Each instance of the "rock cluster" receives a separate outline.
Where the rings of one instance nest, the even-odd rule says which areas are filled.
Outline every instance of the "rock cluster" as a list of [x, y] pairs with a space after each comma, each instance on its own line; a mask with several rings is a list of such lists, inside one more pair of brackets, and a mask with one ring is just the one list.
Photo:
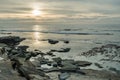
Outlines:
[[4, 43], [8, 45], [16, 45], [17, 44], [18, 46], [19, 42], [20, 42], [26, 39], [24, 38], [22, 38], [14, 36], [6, 36], [4, 37], [0, 37], [0, 43]]
[[[3, 56], [3, 54], [7, 55], [7, 58], [11, 61], [11, 65], [14, 71], [15, 69], [20, 75], [21, 76], [25, 77], [27, 80], [31, 80], [31, 76], [29, 75], [33, 74], [36, 75], [36, 74], [44, 78], [46, 78], [46, 80], [50, 80], [50, 77], [45, 74], [46, 73], [53, 72], [55, 71], [64, 73], [67, 72], [73, 72], [83, 74], [85, 75], [85, 73], [80, 70], [80, 66], [87, 66], [92, 64], [90, 62], [80, 61], [82, 62], [78, 61], [70, 60], [68, 59], [64, 60], [59, 57], [57, 58], [53, 58], [53, 60], [51, 61], [48, 59], [44, 58], [45, 55], [52, 56], [53, 56], [52, 52], [69, 52], [70, 50], [70, 48], [64, 48], [66, 49], [62, 48], [61, 50], [52, 50], [46, 53], [44, 53], [41, 51], [37, 50], [31, 51], [27, 51], [28, 46], [18, 46], [16, 45], [20, 43], [20, 42], [24, 40], [24, 38], [17, 37], [13, 36], [10, 36], [6, 37], [1, 37], [0, 40], [1, 43], [7, 44], [7, 46], [1, 48], [2, 54]], [[33, 57], [39, 56], [38, 55], [42, 56], [38, 58], [39, 65], [35, 65], [29, 60]], [[53, 66], [50, 68], [45, 68], [45, 69], [40, 66], [44, 65], [45, 65], [45, 64], [49, 66]], [[60, 78], [63, 78], [64, 74], [62, 74], [58, 77]], [[31, 63], [32, 65], [32, 67], [28, 67], [30, 66]], [[68, 43], [67, 41], [66, 43]]]
[[[5, 44], [7, 45], [5, 46], [0, 48], [0, 51], [1, 55], [6, 55], [8, 60], [10, 61], [12, 69], [21, 76], [25, 78], [27, 80], [34, 80], [36, 77], [39, 80], [52, 80], [51, 77], [52, 76], [47, 75], [48, 73], [53, 72], [60, 72], [59, 76], [58, 74], [58, 79], [61, 80], [65, 80], [69, 78], [70, 77], [70, 73], [77, 73], [83, 75], [85, 75], [89, 73], [91, 71], [87, 72], [85, 70], [81, 70], [80, 66], [81, 67], [86, 67], [91, 65], [93, 63], [86, 61], [76, 61], [73, 59], [63, 59], [59, 57], [54, 57], [56, 56], [52, 53], [55, 52], [64, 52], [62, 53], [68, 52], [72, 49], [70, 48], [62, 48], [59, 50], [50, 50], [50, 51], [45, 53], [41, 51], [37, 50], [31, 51], [29, 51], [26, 49], [30, 47], [28, 46], [18, 46], [18, 44], [22, 41], [26, 39], [14, 36], [8, 36], [6, 37], [0, 37], [0, 43]], [[107, 50], [107, 48], [111, 48], [120, 49], [120, 47], [115, 45], [106, 45], [98, 48], [94, 48], [90, 51], [84, 53], [81, 55], [87, 55], [91, 56], [97, 52], [99, 52], [103, 51], [104, 52], [100, 54], [104, 54]], [[34, 63], [34, 60], [32, 63], [31, 58], [38, 56], [38, 55], [40, 56], [35, 59], [35, 62], [37, 62], [37, 64]], [[51, 40], [53, 41], [48, 41], [52, 44], [56, 44], [58, 42]], [[52, 57], [52, 60], [48, 59], [50, 58], [45, 58], [46, 55]], [[94, 64], [100, 68], [102, 68], [102, 66], [96, 63]], [[41, 66], [46, 65], [50, 68], [43, 67]], [[66, 41], [65, 44], [70, 43]], [[111, 69], [109, 70], [114, 70], [115, 72], [115, 69]], [[92, 53], [92, 55], [90, 54], [87, 53]], [[117, 52], [116, 54], [118, 54]]]
[[96, 47], [86, 52], [81, 53], [81, 55], [88, 57], [94, 56], [98, 54], [105, 55], [103, 56], [108, 57], [109, 60], [113, 60], [115, 58], [120, 58], [120, 46], [113, 44], [106, 44], [108, 45], [104, 45], [100, 47]]

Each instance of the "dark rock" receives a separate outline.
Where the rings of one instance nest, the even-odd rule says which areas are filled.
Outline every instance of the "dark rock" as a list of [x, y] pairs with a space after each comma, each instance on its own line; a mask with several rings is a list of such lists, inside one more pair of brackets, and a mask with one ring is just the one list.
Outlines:
[[52, 66], [52, 62], [48, 62], [47, 64], [48, 66]]
[[58, 66], [62, 67], [63, 66], [62, 63], [62, 59], [59, 57], [55, 58], [52, 59], [57, 63]]
[[1, 34], [13, 34], [11, 33], [0, 33]]
[[51, 56], [56, 56], [50, 51], [45, 54]]
[[28, 48], [30, 47], [28, 46], [18, 46], [17, 49], [23, 51], [24, 53], [27, 49]]
[[20, 75], [21, 76], [25, 77], [27, 79], [25, 80], [30, 80], [30, 77], [28, 73], [24, 68], [18, 59], [13, 58], [12, 60], [11, 58], [12, 64], [12, 66], [15, 71], [15, 68]]
[[115, 69], [117, 68], [110, 67], [109, 70], [116, 72], [118, 74], [120, 74], [120, 70]]
[[65, 63], [75, 64], [74, 63], [76, 62], [72, 59], [66, 59], [62, 60], [63, 65]]
[[11, 58], [11, 60], [13, 64], [12, 65], [14, 69], [16, 69], [19, 74], [24, 77], [28, 80], [32, 80], [30, 78], [30, 74], [35, 74], [40, 75], [40, 76], [49, 78], [50, 77], [44, 74], [46, 73], [42, 72], [44, 71], [38, 70], [35, 68], [33, 68], [29, 66], [24, 66], [23, 63], [22, 65], [18, 59], [13, 58], [12, 60]]
[[99, 68], [103, 68], [103, 66], [99, 65], [101, 64], [95, 63], [94, 64]]
[[41, 54], [42, 53], [36, 52], [31, 52], [27, 55], [26, 56], [25, 61], [29, 60], [31, 57], [35, 57]]
[[56, 44], [60, 41], [49, 39], [48, 39], [48, 43], [52, 44]]
[[59, 65], [55, 62], [53, 62], [52, 65], [53, 67], [57, 67]]
[[74, 63], [74, 60], [63, 60], [61, 64], [63, 65], [60, 70], [63, 71], [68, 71], [68, 72], [70, 71], [77, 72], [75, 71], [80, 69], [80, 68], [72, 63]]
[[5, 48], [4, 47], [0, 47], [0, 54], [2, 54], [2, 56], [5, 52]]
[[24, 38], [22, 38], [14, 36], [7, 36], [3, 37], [0, 37], [0, 43], [4, 43], [8, 45], [16, 45], [20, 43], [22, 41], [26, 39]]
[[63, 29], [66, 31], [71, 31], [71, 29]]
[[72, 49], [70, 48], [61, 48], [61, 50], [51, 50], [51, 52], [68, 52]]
[[58, 63], [62, 61], [63, 60], [59, 57], [55, 58], [53, 58], [54, 61]]
[[89, 66], [93, 63], [86, 61], [75, 61], [75, 64], [78, 66], [84, 67]]
[[46, 59], [43, 57], [39, 57], [38, 60], [40, 63], [41, 64], [43, 64], [52, 63], [48, 60], [50, 59]]
[[70, 42], [65, 40], [64, 39], [64, 43], [68, 44]]
[[68, 52], [72, 49], [70, 48], [61, 48], [62, 50], [57, 51], [59, 52]]

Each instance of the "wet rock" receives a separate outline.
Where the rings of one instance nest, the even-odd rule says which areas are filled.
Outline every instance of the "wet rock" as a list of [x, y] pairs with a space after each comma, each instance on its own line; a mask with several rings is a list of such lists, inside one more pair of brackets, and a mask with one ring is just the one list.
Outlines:
[[57, 67], [59, 65], [55, 62], [53, 62], [52, 65], [53, 67]]
[[72, 49], [70, 48], [61, 48], [61, 50], [51, 50], [51, 52], [68, 52]]
[[71, 29], [63, 29], [66, 31], [71, 31]]
[[45, 54], [53, 57], [54, 56], [55, 56], [51, 51], [50, 51]]
[[65, 40], [64, 39], [64, 43], [69, 44], [69, 41]]
[[23, 77], [18, 76], [17, 72], [12, 70], [11, 66], [10, 61], [6, 61], [2, 62], [0, 60], [0, 72], [1, 70], [0, 75], [0, 80], [27, 80]]
[[75, 61], [74, 65], [75, 63], [75, 65], [83, 67], [89, 66], [93, 63], [86, 61]]
[[106, 44], [108, 45], [103, 45], [99, 47], [95, 47], [90, 50], [86, 52], [84, 52], [80, 55], [88, 57], [99, 55], [102, 55], [106, 57], [106, 58], [110, 60], [114, 60], [115, 57], [118, 61], [120, 57], [119, 54], [120, 56], [119, 52], [120, 52], [119, 48], [120, 46], [119, 46], [115, 44]]
[[72, 60], [63, 60], [61, 64], [64, 66], [61, 67], [61, 71], [75, 71], [81, 69], [79, 67], [73, 64], [71, 64], [75, 62]]
[[17, 49], [23, 52], [27, 51], [27, 48], [29, 48], [29, 46], [18, 46]]
[[54, 61], [58, 63], [61, 63], [62, 59], [59, 57], [55, 58], [53, 58]]
[[7, 45], [3, 43], [0, 43], [0, 47], [7, 47]]
[[61, 80], [65, 80], [69, 78], [70, 76], [70, 74], [69, 74], [65, 72], [66, 73], [62, 73], [58, 75], [58, 79]]
[[75, 71], [79, 69], [80, 68], [76, 66], [68, 63], [61, 63], [63, 64], [63, 68], [62, 66], [61, 69], [63, 71]]
[[117, 72], [116, 71], [118, 70], [115, 68], [110, 67], [109, 70]]
[[[29, 66], [24, 66], [18, 59], [15, 58], [11, 59], [12, 63], [12, 65], [13, 69], [16, 69], [19, 74], [24, 77], [28, 80], [31, 80], [30, 74], [40, 75], [42, 77], [48, 77], [49, 78], [50, 77], [44, 74], [46, 73], [42, 72], [44, 71], [38, 70], [37, 69], [33, 67], [33, 68]], [[50, 79], [48, 79], [48, 80], [49, 80]]]
[[43, 64], [52, 63], [49, 61], [50, 60], [43, 57], [39, 57], [38, 60], [40, 64]]
[[[119, 80], [120, 78], [120, 76], [115, 73], [111, 73], [110, 71], [106, 70], [100, 70], [86, 69], [82, 69], [82, 71], [86, 73], [87, 76], [96, 76], [96, 79], [94, 80], [98, 80], [98, 76], [99, 77], [103, 78], [99, 80], [101, 80], [105, 79], [106, 80], [110, 80], [108, 79], [115, 80]], [[88, 78], [87, 80], [89, 80]], [[84, 79], [83, 78], [83, 80], [84, 80]]]
[[5, 48], [4, 47], [0, 47], [0, 54], [2, 54], [2, 56], [5, 52]]
[[72, 59], [66, 59], [62, 60], [63, 65], [65, 63], [75, 64], [74, 63], [76, 62]]
[[0, 43], [4, 43], [8, 45], [16, 45], [20, 43], [21, 41], [25, 40], [25, 38], [21, 38], [16, 36], [7, 36], [3, 37], [0, 37]]
[[42, 53], [37, 52], [39, 53], [33, 52], [29, 52], [28, 56], [27, 54], [25, 60], [25, 61], [29, 60], [31, 57], [35, 57], [41, 54]]
[[13, 33], [11, 33], [0, 33], [1, 34], [8, 34], [6, 35], [11, 34]]
[[49, 39], [48, 39], [48, 43], [52, 44], [56, 44], [60, 41]]
[[109, 70], [117, 73], [118, 74], [120, 74], [120, 70], [115, 69], [117, 68], [110, 67]]
[[104, 67], [97, 63], [94, 63], [96, 67], [97, 66], [98, 68], [102, 68]]
[[57, 66], [62, 67], [63, 66], [61, 62], [62, 62], [62, 60], [59, 56], [58, 58], [54, 58], [52, 59], [56, 62], [54, 63], [57, 63]]
[[70, 48], [61, 48], [62, 50], [57, 51], [59, 52], [68, 52], [72, 49]]
[[12, 61], [12, 67], [15, 71], [15, 68], [20, 75], [21, 76], [25, 77], [27, 79], [25, 80], [30, 80], [30, 77], [28, 73], [24, 68], [20, 62], [18, 62], [20, 61], [14, 58], [10, 60]]

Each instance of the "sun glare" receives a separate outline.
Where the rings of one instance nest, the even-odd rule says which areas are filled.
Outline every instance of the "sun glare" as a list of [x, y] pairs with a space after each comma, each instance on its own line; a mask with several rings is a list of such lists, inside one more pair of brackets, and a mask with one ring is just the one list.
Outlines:
[[40, 16], [41, 15], [41, 11], [37, 9], [36, 9], [32, 11], [32, 14], [35, 16]]

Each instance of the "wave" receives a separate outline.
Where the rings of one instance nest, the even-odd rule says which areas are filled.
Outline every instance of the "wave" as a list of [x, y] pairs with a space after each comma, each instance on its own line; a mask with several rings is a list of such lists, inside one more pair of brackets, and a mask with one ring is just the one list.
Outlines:
[[100, 32], [102, 33], [98, 32], [80, 32], [68, 31], [70, 32], [66, 31], [42, 31], [28, 30], [0, 30], [0, 32], [36, 32], [45, 33], [58, 34], [65, 34], [78, 35], [113, 35], [113, 33], [104, 33]]

